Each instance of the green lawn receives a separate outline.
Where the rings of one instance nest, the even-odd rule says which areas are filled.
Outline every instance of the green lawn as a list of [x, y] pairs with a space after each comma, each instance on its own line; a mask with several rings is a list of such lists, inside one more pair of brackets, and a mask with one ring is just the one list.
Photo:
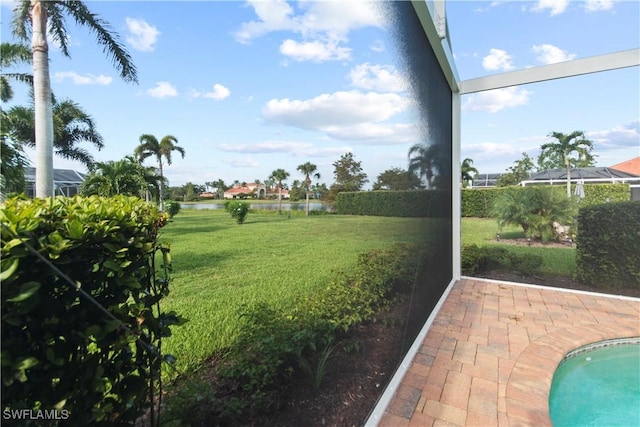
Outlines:
[[[306, 217], [302, 215], [280, 216], [272, 212], [250, 212], [244, 225], [238, 225], [224, 210], [204, 210], [184, 209], [162, 230], [161, 241], [170, 242], [173, 258], [172, 291], [163, 303], [163, 310], [174, 310], [190, 320], [187, 324], [173, 329], [174, 335], [165, 342], [163, 351], [177, 356], [180, 369], [194, 369], [205, 359], [228, 346], [237, 335], [238, 321], [237, 309], [244, 303], [263, 301], [282, 307], [292, 306], [295, 300], [323, 286], [335, 276], [335, 271], [353, 268], [359, 254], [378, 248], [385, 248], [399, 242], [425, 242], [429, 227], [438, 227], [438, 221], [432, 219], [326, 215]], [[575, 267], [575, 251], [570, 249], [540, 248], [507, 246], [510, 250], [544, 256], [544, 273], [571, 275]], [[462, 223], [462, 242], [483, 245], [496, 245], [495, 234], [498, 230], [494, 219], [463, 218]], [[522, 236], [517, 228], [504, 228], [501, 233], [502, 238]]]
[[227, 346], [236, 335], [238, 322], [237, 309], [241, 304], [256, 301], [263, 301], [282, 306], [292, 305], [294, 300], [326, 284], [337, 270], [347, 269], [355, 265], [358, 255], [372, 249], [389, 247], [395, 243], [425, 240], [423, 230], [436, 220], [412, 218], [363, 217], [331, 215], [311, 216], [279, 216], [272, 213], [250, 213], [245, 224], [239, 226], [225, 211], [184, 209], [162, 230], [161, 241], [170, 242], [173, 260], [172, 291], [163, 303], [163, 311], [175, 310], [190, 320], [185, 325], [174, 328], [174, 335], [165, 342], [164, 351], [178, 357], [179, 365], [182, 369], [193, 369], [204, 359]]

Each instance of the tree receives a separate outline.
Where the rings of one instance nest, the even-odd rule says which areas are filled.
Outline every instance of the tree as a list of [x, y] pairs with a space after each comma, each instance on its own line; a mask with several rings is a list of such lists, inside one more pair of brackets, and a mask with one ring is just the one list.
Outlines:
[[[59, 101], [52, 99], [52, 113], [54, 128], [54, 141], [53, 146], [56, 155], [71, 160], [79, 161], [89, 168], [93, 162], [93, 156], [84, 148], [77, 146], [81, 143], [87, 142], [92, 144], [99, 150], [104, 147], [103, 139], [97, 129], [92, 117], [78, 104], [70, 100]], [[6, 118], [6, 124], [10, 138], [18, 143], [28, 146], [37, 148], [36, 137], [35, 111], [33, 107], [15, 106], [8, 111]]]
[[461, 177], [463, 189], [469, 186], [469, 183], [472, 183], [475, 175], [479, 173], [477, 169], [473, 165], [473, 160], [469, 158], [465, 158], [461, 165]]
[[281, 215], [281, 207], [282, 203], [281, 196], [283, 186], [282, 181], [286, 180], [290, 176], [289, 172], [288, 172], [283, 169], [275, 169], [268, 178], [277, 183], [278, 191], [278, 215]]
[[[593, 148], [593, 141], [586, 139], [583, 131], [575, 131], [567, 135], [555, 131], [548, 135], [557, 141], [548, 143], [542, 145], [540, 154], [538, 158], [538, 165], [546, 169], [566, 167], [567, 178], [566, 189], [568, 198], [571, 197], [570, 179], [571, 167], [584, 167], [594, 164], [595, 159], [591, 152]], [[577, 158], [570, 156], [577, 153]]]
[[115, 34], [108, 31], [109, 24], [90, 11], [82, 1], [58, 0], [21, 0], [14, 9], [13, 32], [20, 40], [31, 41], [33, 72], [36, 160], [36, 197], [49, 197], [53, 195], [53, 157], [54, 129], [49, 66], [48, 44], [47, 40], [48, 36], [59, 45], [63, 55], [69, 57], [69, 38], [64, 16], [72, 17], [76, 24], [85, 27], [95, 34], [98, 44], [102, 46], [103, 50], [112, 61], [125, 81], [137, 82], [137, 73], [131, 58]]
[[[4, 42], [0, 44], [0, 70], [4, 70], [8, 68], [12, 67], [21, 63], [30, 64], [32, 57], [31, 50], [27, 45]], [[14, 92], [8, 80], [12, 80], [26, 83], [32, 87], [33, 81], [33, 75], [26, 73], [0, 73], [0, 101], [7, 102], [12, 99]]]
[[507, 173], [500, 176], [496, 184], [499, 187], [511, 186], [516, 185], [530, 177], [534, 167], [533, 161], [526, 152], [522, 152], [522, 159], [516, 160], [513, 165], [507, 168]]
[[306, 200], [306, 216], [309, 216], [310, 207], [309, 202], [309, 196], [311, 189], [312, 179], [311, 181], [311, 176], [315, 177], [316, 179], [320, 179], [320, 175], [317, 171], [317, 165], [307, 162], [302, 164], [297, 167], [297, 170], [301, 172], [305, 177], [304, 182], [303, 180]]
[[500, 227], [509, 224], [521, 226], [526, 236], [547, 241], [555, 237], [555, 230], [554, 223], [569, 225], [576, 211], [573, 200], [564, 196], [562, 192], [552, 186], [528, 186], [526, 187], [517, 187], [506, 189], [496, 199], [493, 206], [494, 214], [497, 218]]
[[435, 145], [420, 144], [416, 144], [410, 147], [408, 154], [409, 162], [408, 170], [412, 173], [417, 173], [420, 178], [424, 178], [427, 189], [431, 189], [434, 185], [434, 178], [437, 174], [438, 156], [438, 150]]
[[160, 184], [159, 205], [159, 209], [163, 210], [163, 183], [164, 179], [162, 158], [164, 157], [167, 161], [167, 165], [171, 165], [172, 161], [172, 151], [178, 151], [184, 159], [185, 152], [183, 148], [176, 145], [178, 141], [176, 137], [169, 135], [165, 136], [159, 142], [155, 136], [148, 134], [144, 134], [139, 137], [140, 144], [134, 149], [134, 155], [141, 161], [152, 156], [157, 160], [159, 173], [161, 179]]
[[150, 184], [158, 188], [159, 176], [152, 174], [155, 178], [155, 183], [150, 179], [151, 168], [145, 167], [140, 164], [132, 157], [127, 157], [121, 160], [115, 161], [99, 162], [92, 165], [91, 169], [82, 186], [82, 193], [86, 195], [97, 195], [109, 197], [121, 194], [126, 195], [141, 197], [150, 189]]
[[379, 174], [376, 181], [373, 185], [373, 190], [389, 190], [396, 191], [421, 189], [422, 185], [420, 178], [415, 174], [400, 168], [391, 168]]

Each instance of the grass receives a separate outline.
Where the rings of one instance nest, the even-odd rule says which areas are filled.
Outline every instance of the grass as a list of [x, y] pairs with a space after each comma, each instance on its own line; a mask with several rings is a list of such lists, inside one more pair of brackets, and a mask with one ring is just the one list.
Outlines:
[[[513, 226], [507, 226], [500, 230], [495, 219], [477, 218], [463, 218], [461, 226], [462, 230], [462, 244], [475, 244], [479, 246], [488, 245], [501, 245], [496, 240], [496, 233], [500, 232], [501, 239], [507, 239], [524, 238], [525, 236], [521, 228]], [[522, 254], [540, 255], [543, 259], [542, 272], [551, 275], [555, 275], [572, 276], [575, 272], [576, 267], [575, 254], [575, 248], [565, 247], [561, 248], [553, 247], [529, 247], [506, 245], [502, 245], [511, 251]]]
[[170, 242], [173, 257], [172, 292], [163, 302], [163, 310], [174, 310], [190, 320], [187, 324], [174, 328], [172, 337], [165, 341], [163, 351], [177, 357], [180, 369], [195, 369], [203, 360], [227, 347], [238, 334], [238, 309], [242, 304], [263, 301], [281, 307], [292, 306], [295, 300], [328, 283], [338, 270], [348, 269], [355, 265], [358, 255], [377, 248], [385, 248], [399, 242], [416, 242], [424, 239], [424, 233], [419, 232], [434, 224], [434, 220], [411, 218], [363, 217], [333, 215], [311, 216], [281, 216], [271, 213], [250, 213], [245, 224], [239, 226], [225, 211], [184, 209], [162, 230], [161, 241]]

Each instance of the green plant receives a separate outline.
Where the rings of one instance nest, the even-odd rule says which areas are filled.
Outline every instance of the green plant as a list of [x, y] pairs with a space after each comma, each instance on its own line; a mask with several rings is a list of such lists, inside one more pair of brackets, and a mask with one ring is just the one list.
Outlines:
[[230, 214], [232, 218], [235, 218], [238, 224], [243, 224], [249, 211], [249, 204], [245, 202], [237, 201], [229, 201], [224, 204], [225, 208]]
[[581, 208], [578, 217], [578, 223], [580, 231], [577, 237], [577, 275], [580, 280], [598, 287], [609, 288], [631, 287], [640, 288], [640, 264], [638, 260], [640, 256], [640, 201], [613, 203]]
[[164, 203], [164, 208], [170, 218], [172, 218], [180, 212], [181, 206], [179, 202], [172, 200], [165, 200]]
[[[315, 391], [319, 390], [325, 371], [326, 363], [336, 347], [332, 344], [334, 338], [330, 338], [322, 350], [318, 353], [315, 369], [313, 369], [312, 364], [309, 360], [302, 355], [302, 351], [296, 353], [296, 357], [298, 364], [310, 380], [310, 384]], [[311, 344], [311, 351], [316, 352], [317, 350], [315, 343]]]
[[524, 232], [528, 236], [540, 239], [545, 242], [556, 238], [554, 223], [565, 225], [569, 225], [576, 210], [573, 200], [565, 196], [559, 188], [548, 186], [531, 186], [519, 188], [515, 187], [506, 189], [494, 202], [494, 214], [497, 218], [500, 227], [508, 224], [521, 226]]
[[448, 217], [450, 210], [450, 195], [447, 191], [431, 190], [412, 190], [408, 191], [385, 191], [341, 192], [336, 195], [336, 210], [337, 214], [386, 216], [399, 217]]
[[462, 247], [461, 266], [463, 274], [471, 275], [488, 271], [496, 270], [513, 272], [517, 272], [524, 276], [530, 276], [539, 272], [543, 263], [543, 259], [540, 255], [519, 253], [500, 246], [485, 246], [479, 247], [474, 244], [469, 244]]
[[159, 303], [169, 292], [168, 272], [171, 264], [171, 255], [168, 247], [157, 242], [158, 230], [166, 224], [167, 218], [152, 205], [134, 197], [92, 197], [84, 197], [25, 200], [9, 199], [0, 210], [2, 229], [2, 395], [2, 409], [35, 409], [68, 411], [69, 417], [65, 422], [71, 425], [96, 425], [133, 422], [147, 409], [154, 424], [155, 404], [161, 401], [160, 365], [163, 359], [174, 360], [170, 355], [161, 356], [162, 338], [171, 335], [170, 327], [184, 321], [174, 312], [161, 312]]

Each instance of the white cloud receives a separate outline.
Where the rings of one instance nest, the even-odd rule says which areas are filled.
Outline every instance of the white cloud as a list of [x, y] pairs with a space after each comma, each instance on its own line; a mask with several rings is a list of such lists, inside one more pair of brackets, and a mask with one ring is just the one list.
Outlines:
[[370, 49], [375, 52], [383, 52], [385, 51], [385, 47], [384, 42], [380, 40], [376, 40], [370, 45]]
[[550, 16], [554, 16], [563, 13], [566, 9], [570, 0], [539, 0], [535, 6], [530, 9], [535, 12], [542, 12], [549, 8]]
[[400, 92], [408, 90], [408, 85], [406, 80], [394, 66], [388, 65], [372, 65], [368, 63], [363, 63], [350, 70], [349, 76], [352, 86], [363, 89], [371, 90], [375, 90], [383, 92]]
[[637, 156], [640, 151], [640, 120], [634, 120], [624, 125], [616, 126], [612, 129], [589, 132], [585, 133], [585, 136], [593, 141], [597, 150], [606, 150], [624, 148], [636, 148], [635, 155], [631, 156], [632, 157]]
[[262, 114], [267, 120], [308, 130], [322, 130], [328, 127], [354, 125], [360, 123], [384, 121], [396, 114], [405, 110], [410, 104], [410, 100], [396, 94], [362, 93], [358, 91], [343, 91], [330, 94], [323, 94], [309, 100], [271, 99], [263, 109]]
[[155, 98], [175, 97], [179, 94], [176, 89], [168, 82], [164, 81], [159, 81], [161, 82], [156, 82], [156, 87], [145, 90], [147, 94]]
[[489, 54], [483, 58], [482, 64], [485, 70], [500, 70], [505, 71], [513, 69], [514, 67], [511, 61], [511, 57], [506, 51], [499, 49], [491, 48]]
[[483, 111], [493, 113], [497, 112], [503, 109], [528, 104], [530, 96], [532, 92], [516, 87], [510, 87], [508, 88], [496, 89], [469, 95], [462, 108], [463, 111]]
[[249, 157], [241, 157], [237, 158], [224, 160], [224, 163], [234, 167], [238, 167], [242, 168], [247, 167], [258, 167], [259, 163], [253, 159]]
[[155, 44], [160, 34], [161, 34], [156, 27], [149, 24], [143, 20], [127, 17], [126, 22], [127, 30], [129, 34], [126, 38], [127, 41], [134, 49], [147, 52], [155, 50]]
[[594, 12], [612, 9], [614, 4], [614, 0], [585, 0], [584, 7], [587, 12]]
[[82, 75], [79, 74], [74, 71], [66, 71], [62, 72], [58, 72], [54, 73], [54, 78], [57, 82], [61, 82], [66, 79], [70, 79], [74, 84], [79, 85], [108, 85], [113, 81], [112, 77], [105, 76], [101, 74], [96, 76], [92, 74]]
[[229, 152], [257, 154], [287, 153], [297, 157], [333, 157], [342, 154], [347, 151], [352, 151], [351, 147], [315, 147], [312, 143], [306, 142], [278, 141], [266, 141], [262, 142], [249, 144], [221, 144], [217, 147], [222, 151]]
[[534, 45], [531, 50], [536, 55], [536, 59], [544, 64], [550, 64], [562, 62], [570, 60], [575, 59], [576, 54], [569, 54], [565, 51], [553, 45], [549, 44], [542, 44], [540, 45]]
[[383, 144], [385, 145], [415, 143], [420, 137], [420, 132], [417, 126], [403, 123], [397, 124], [363, 123], [349, 126], [344, 126], [326, 127], [324, 130], [329, 137], [336, 139], [365, 142], [368, 144]]
[[336, 40], [325, 42], [319, 40], [306, 42], [297, 42], [291, 39], [287, 39], [281, 44], [279, 49], [281, 54], [299, 62], [304, 61], [323, 62], [327, 61], [346, 60], [350, 59], [351, 55], [351, 49], [340, 45]]
[[209, 92], [203, 92], [193, 89], [190, 90], [187, 94], [188, 98], [192, 99], [201, 97], [211, 99], [218, 100], [222, 100], [230, 96], [230, 90], [226, 87], [220, 84], [216, 83], [213, 87], [213, 91]]

